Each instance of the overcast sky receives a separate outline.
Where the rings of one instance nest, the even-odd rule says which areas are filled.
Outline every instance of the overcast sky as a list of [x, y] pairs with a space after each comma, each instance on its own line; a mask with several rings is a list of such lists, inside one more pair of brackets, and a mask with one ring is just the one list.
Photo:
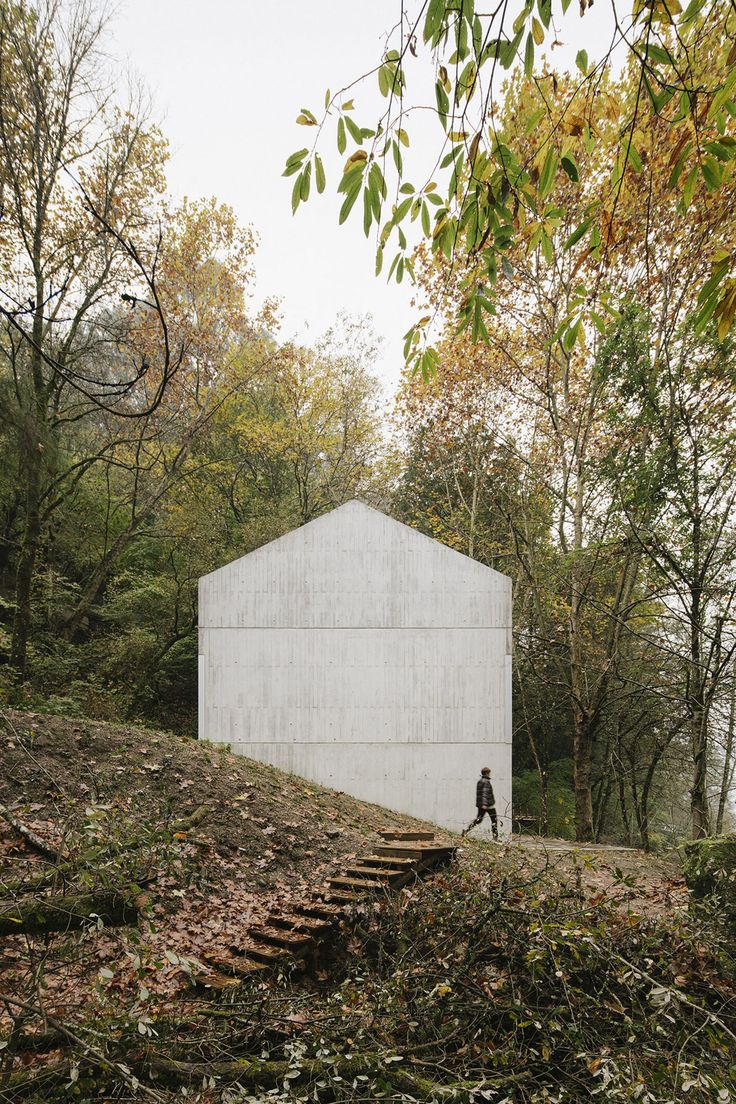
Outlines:
[[[170, 189], [177, 198], [214, 196], [232, 206], [242, 222], [251, 224], [261, 237], [256, 262], [258, 300], [274, 294], [283, 300], [284, 333], [310, 342], [327, 329], [339, 312], [370, 313], [383, 344], [377, 369], [388, 390], [393, 390], [402, 368], [401, 337], [413, 321], [410, 286], [389, 285], [373, 276], [374, 245], [363, 236], [360, 217], [338, 228], [336, 187], [337, 154], [325, 195], [313, 198], [292, 217], [290, 203], [292, 180], [281, 177], [287, 155], [310, 142], [313, 131], [294, 125], [302, 105], [318, 113], [328, 86], [334, 91], [376, 63], [386, 30], [396, 21], [399, 0], [274, 0], [270, 3], [232, 0], [120, 0], [110, 27], [110, 51], [129, 66], [151, 91], [155, 115], [171, 144]], [[553, 55], [556, 67], [573, 63], [576, 50], [585, 45], [591, 57], [602, 51], [610, 23], [610, 9], [601, 2], [581, 20], [571, 18], [578, 4], [571, 5], [564, 29], [565, 47]], [[356, 92], [356, 107], [368, 105], [367, 120], [380, 102], [373, 77], [368, 89]], [[436, 134], [427, 116], [410, 127], [415, 148]], [[335, 149], [332, 131], [324, 148]]]

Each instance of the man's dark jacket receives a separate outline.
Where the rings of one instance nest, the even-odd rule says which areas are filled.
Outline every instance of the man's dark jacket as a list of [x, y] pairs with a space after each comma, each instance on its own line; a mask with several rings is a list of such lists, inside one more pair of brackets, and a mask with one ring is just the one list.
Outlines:
[[477, 808], [485, 807], [490, 808], [495, 806], [495, 800], [492, 786], [489, 778], [483, 776], [477, 781], [476, 802]]

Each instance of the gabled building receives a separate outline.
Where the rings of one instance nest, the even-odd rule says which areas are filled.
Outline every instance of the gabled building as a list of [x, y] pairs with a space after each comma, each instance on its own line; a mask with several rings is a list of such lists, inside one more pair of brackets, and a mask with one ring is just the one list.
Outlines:
[[472, 819], [476, 782], [481, 766], [490, 766], [501, 826], [510, 832], [511, 798], [511, 579], [357, 501], [352, 501], [200, 579], [199, 588], [199, 736], [230, 745], [233, 751], [353, 795], [458, 831]]

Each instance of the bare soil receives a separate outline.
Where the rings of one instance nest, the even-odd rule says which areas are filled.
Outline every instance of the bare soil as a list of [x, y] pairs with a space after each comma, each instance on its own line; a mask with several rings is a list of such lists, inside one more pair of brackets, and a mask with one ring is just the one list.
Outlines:
[[[82, 863], [91, 879], [110, 885], [127, 868], [131, 878], [145, 883], [145, 921], [138, 930], [102, 928], [52, 943], [43, 953], [43, 987], [48, 1007], [62, 1014], [116, 994], [127, 1000], [140, 984], [164, 1001], [188, 987], [188, 963], [247, 941], [248, 927], [295, 897], [307, 897], [328, 875], [378, 842], [376, 828], [433, 829], [432, 825], [357, 800], [208, 744], [149, 729], [9, 710], [0, 713], [0, 800], [37, 834], [59, 848], [67, 864]], [[459, 859], [471, 877], [480, 862], [503, 878], [543, 878], [540, 893], [569, 891], [594, 905], [604, 896], [626, 912], [652, 917], [684, 908], [688, 897], [675, 859], [622, 849], [576, 847], [565, 841], [516, 840], [502, 844], [460, 839]], [[0, 990], [26, 991], [39, 956], [24, 936], [4, 940], [0, 952]], [[47, 869], [4, 821], [0, 821], [0, 887]], [[204, 806], [207, 810], [196, 827], [161, 845], [161, 832]], [[105, 856], [95, 869], [96, 854]]]

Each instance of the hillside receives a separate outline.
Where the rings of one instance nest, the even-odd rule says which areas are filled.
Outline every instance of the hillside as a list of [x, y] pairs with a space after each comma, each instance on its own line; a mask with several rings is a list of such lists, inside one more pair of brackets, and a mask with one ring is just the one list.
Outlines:
[[[427, 826], [209, 746], [142, 729], [10, 711], [3, 714], [0, 801], [32, 839], [0, 820], [3, 900], [9, 902], [63, 900], [124, 892], [128, 912], [56, 935], [29, 929], [2, 939], [0, 993], [5, 995], [0, 1062], [0, 1100], [182, 1099], [214, 1101], [277, 1100], [482, 1100], [526, 1102], [587, 1099], [594, 1090], [613, 1100], [712, 1100], [729, 1101], [736, 1084], [736, 988], [729, 945], [706, 916], [691, 917], [676, 862], [621, 849], [575, 849], [558, 841], [493, 844], [464, 840], [454, 866], [400, 890], [356, 901], [306, 972], [283, 967], [219, 990], [201, 984], [209, 955], [243, 943], [252, 924], [310, 894], [326, 877], [376, 843], [376, 828], [421, 829]], [[57, 853], [52, 863], [37, 845]]]

